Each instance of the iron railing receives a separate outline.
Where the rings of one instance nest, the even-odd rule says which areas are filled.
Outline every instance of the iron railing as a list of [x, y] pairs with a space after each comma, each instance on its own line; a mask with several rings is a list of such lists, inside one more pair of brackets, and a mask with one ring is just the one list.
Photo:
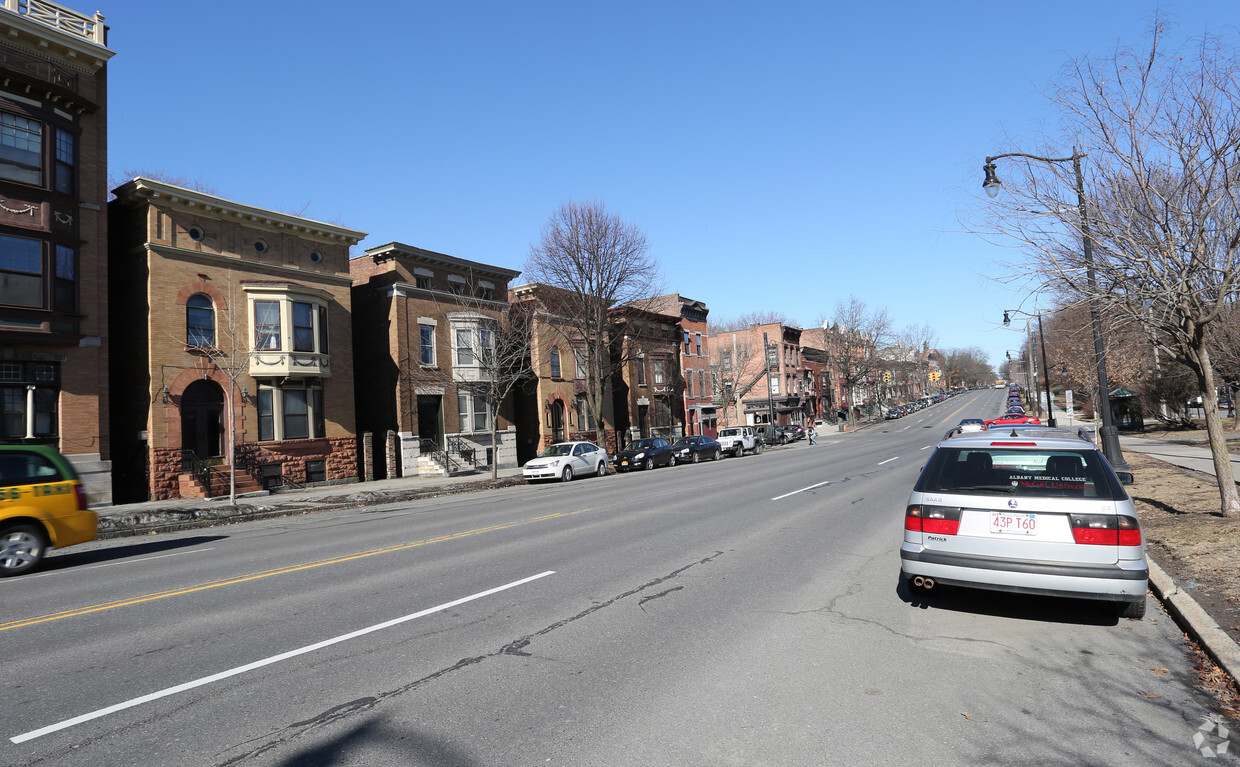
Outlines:
[[460, 458], [462, 463], [468, 463], [475, 471], [478, 467], [477, 458], [477, 451], [476, 447], [457, 436], [451, 436], [447, 438], [447, 451], [456, 455]]
[[440, 463], [450, 475], [460, 470], [460, 467], [442, 447], [434, 439], [419, 438], [420, 453], [423, 455], [429, 455], [434, 460]]

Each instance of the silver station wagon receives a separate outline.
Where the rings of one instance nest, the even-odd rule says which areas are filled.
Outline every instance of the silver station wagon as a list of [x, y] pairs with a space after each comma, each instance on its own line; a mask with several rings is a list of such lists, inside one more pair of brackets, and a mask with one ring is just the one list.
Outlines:
[[1144, 542], [1133, 503], [1122, 486], [1132, 481], [1131, 473], [1116, 474], [1097, 446], [1070, 432], [1053, 429], [1021, 430], [1019, 426], [1006, 430], [963, 434], [940, 443], [924, 468], [908, 500], [901, 557], [902, 573], [914, 590], [925, 591], [944, 585], [1034, 594], [1096, 599], [1114, 603], [1120, 617], [1141, 618], [1145, 611], [1148, 574]]

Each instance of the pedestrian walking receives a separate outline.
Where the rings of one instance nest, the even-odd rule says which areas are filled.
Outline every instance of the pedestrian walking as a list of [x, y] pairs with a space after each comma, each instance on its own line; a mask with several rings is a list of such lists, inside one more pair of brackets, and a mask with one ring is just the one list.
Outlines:
[[812, 423], [808, 427], [807, 431], [807, 435], [809, 440], [809, 445], [816, 445], [816, 432]]

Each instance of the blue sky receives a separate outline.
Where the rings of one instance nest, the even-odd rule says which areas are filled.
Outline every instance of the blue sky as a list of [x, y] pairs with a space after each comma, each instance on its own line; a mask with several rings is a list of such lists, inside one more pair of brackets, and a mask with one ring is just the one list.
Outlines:
[[[1156, 6], [1154, 0], [1041, 0], [1035, 3], [973, 2], [786, 3], [572, 2], [169, 3], [164, 0], [104, 0], [109, 37], [110, 168], [200, 179], [226, 198], [368, 231], [363, 249], [394, 241], [519, 270], [549, 214], [564, 200], [596, 200], [645, 231], [669, 289], [706, 302], [715, 317], [776, 310], [809, 327], [851, 295], [888, 311], [897, 327], [930, 323], [942, 348], [980, 346], [996, 365], [1024, 334], [1001, 328], [1002, 313], [1025, 298], [994, 279], [1008, 253], [962, 230], [961, 213], [978, 206], [984, 155], [1035, 146], [1057, 117], [1041, 92], [1070, 57], [1107, 54], [1119, 42], [1142, 44]], [[1230, 2], [1161, 2], [1176, 39], [1234, 31], [1235, 6]]]

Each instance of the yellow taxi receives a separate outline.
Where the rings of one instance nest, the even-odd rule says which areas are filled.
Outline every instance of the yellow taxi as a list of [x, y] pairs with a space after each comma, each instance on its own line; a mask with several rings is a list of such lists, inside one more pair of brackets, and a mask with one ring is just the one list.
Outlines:
[[38, 445], [0, 445], [0, 577], [23, 574], [37, 567], [47, 550], [93, 540], [97, 534], [97, 515], [88, 509], [84, 487], [71, 463], [53, 447]]

